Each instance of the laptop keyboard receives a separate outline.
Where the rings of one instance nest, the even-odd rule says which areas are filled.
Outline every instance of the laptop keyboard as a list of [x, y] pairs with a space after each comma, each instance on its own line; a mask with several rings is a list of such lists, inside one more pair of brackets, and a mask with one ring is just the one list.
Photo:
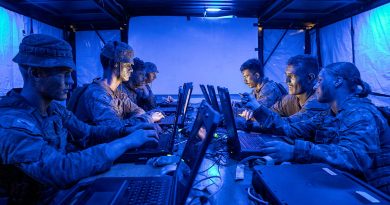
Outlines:
[[127, 190], [128, 204], [135, 205], [153, 205], [166, 204], [168, 198], [170, 194], [170, 190], [171, 182], [170, 178], [164, 177], [144, 177], [132, 179], [128, 181], [129, 184]]
[[261, 137], [257, 135], [258, 136], [251, 134], [247, 134], [245, 135], [240, 136], [240, 141], [244, 146], [246, 148], [256, 149], [260, 149], [260, 148], [265, 142]]
[[174, 124], [175, 118], [175, 116], [168, 116], [165, 118], [161, 119], [160, 125], [161, 124]]

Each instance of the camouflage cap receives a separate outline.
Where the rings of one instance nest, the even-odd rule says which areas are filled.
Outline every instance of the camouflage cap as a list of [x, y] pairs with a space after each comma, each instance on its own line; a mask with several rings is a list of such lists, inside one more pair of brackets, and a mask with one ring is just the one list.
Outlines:
[[65, 41], [48, 35], [40, 34], [31, 34], [31, 35], [24, 37], [22, 41], [19, 46], [19, 52], [13, 59], [14, 62], [20, 64], [29, 66], [46, 68], [59, 67], [67, 67], [72, 69], [76, 68], [73, 60], [72, 49], [70, 45]]
[[131, 63], [133, 62], [134, 54], [132, 47], [125, 43], [117, 41], [109, 41], [111, 42], [107, 42], [101, 50], [101, 55], [102, 55], [110, 59], [115, 60], [115, 62]]
[[154, 63], [150, 62], [145, 62], [144, 65], [146, 73], [150, 73], [154, 72], [159, 73], [159, 70], [158, 72], [157, 67]]

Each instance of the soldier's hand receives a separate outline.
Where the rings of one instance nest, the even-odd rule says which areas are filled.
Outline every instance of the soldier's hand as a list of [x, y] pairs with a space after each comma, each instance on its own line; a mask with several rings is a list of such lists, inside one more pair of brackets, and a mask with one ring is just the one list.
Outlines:
[[245, 94], [240, 94], [241, 96], [241, 101], [244, 106], [252, 110], [256, 110], [259, 106], [260, 108], [260, 104], [259, 104], [254, 96], [248, 93], [243, 93]]
[[174, 98], [170, 96], [166, 96], [168, 97], [164, 99], [166, 103], [172, 103], [174, 100]]
[[262, 147], [262, 153], [271, 157], [277, 162], [282, 162], [289, 161], [293, 159], [294, 146], [280, 141], [269, 141], [271, 142], [266, 142]]
[[127, 127], [126, 126], [125, 131], [127, 135], [132, 133], [136, 131], [137, 130], [142, 130], [140, 129], [147, 130], [154, 130], [155, 128], [155, 124], [153, 123], [142, 123], [135, 125], [136, 126]]
[[165, 117], [161, 112], [154, 112], [151, 114], [152, 120], [153, 122], [157, 122], [161, 120], [161, 119]]
[[127, 136], [126, 135], [126, 140], [129, 140], [133, 146], [134, 147], [139, 147], [145, 143], [151, 141], [158, 143], [158, 136], [156, 131], [154, 130], [137, 130], [131, 134]]
[[241, 113], [238, 115], [246, 119], [247, 120], [254, 120], [252, 119], [253, 117], [253, 111], [251, 110], [245, 109], [247, 110], [245, 110]]

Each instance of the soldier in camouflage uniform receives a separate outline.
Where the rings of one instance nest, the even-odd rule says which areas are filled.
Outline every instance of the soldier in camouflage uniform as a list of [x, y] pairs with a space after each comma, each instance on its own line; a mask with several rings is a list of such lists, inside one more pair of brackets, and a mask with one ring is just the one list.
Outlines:
[[146, 62], [144, 63], [145, 71], [145, 81], [144, 85], [139, 87], [137, 94], [137, 104], [145, 110], [151, 110], [156, 108], [157, 104], [156, 99], [151, 89], [150, 85], [157, 77], [158, 70], [155, 64], [150, 62]]
[[[153, 130], [135, 130], [142, 127], [150, 129], [154, 127], [149, 125], [136, 128], [116, 127], [93, 127], [78, 120], [74, 115], [59, 104], [51, 101], [56, 100], [64, 101], [73, 82], [71, 76], [71, 72], [74, 67], [71, 48], [68, 43], [50, 36], [39, 34], [33, 34], [24, 38], [19, 48], [19, 52], [12, 61], [18, 63], [24, 82], [23, 89], [14, 89], [0, 99], [0, 195], [7, 195], [9, 204], [47, 204], [53, 199], [58, 190], [67, 188], [81, 179], [108, 170], [115, 159], [128, 149], [137, 147], [146, 142], [155, 140], [156, 132]], [[104, 141], [119, 138], [106, 144], [102, 144], [77, 152], [67, 152], [67, 138], [68, 131], [75, 137], [87, 141], [92, 137]]]
[[108, 42], [102, 49], [100, 57], [103, 68], [104, 69], [103, 78], [94, 80], [93, 82], [85, 87], [78, 89], [84, 89], [81, 94], [72, 95], [70, 102], [74, 102], [75, 106], [71, 109], [78, 118], [83, 121], [93, 125], [101, 125], [132, 126], [142, 122], [154, 122], [158, 121], [163, 117], [161, 113], [155, 112], [148, 114], [126, 95], [118, 86], [124, 81], [128, 81], [132, 71], [133, 59], [133, 49], [128, 45], [122, 42], [113, 41], [115, 42]]
[[[269, 109], [265, 106], [256, 102], [253, 96], [249, 96], [248, 94], [244, 94], [245, 98], [246, 107], [251, 110], [244, 111], [242, 115], [247, 119], [255, 118], [257, 122], [250, 130], [252, 131], [265, 132], [271, 132], [275, 134], [283, 127], [291, 123], [300, 121], [312, 117], [318, 113], [329, 109], [329, 105], [325, 103], [319, 103], [316, 96], [315, 91], [313, 88], [319, 71], [318, 63], [316, 58], [308, 55], [299, 55], [293, 57], [288, 60], [287, 67], [285, 71], [286, 75], [286, 83], [288, 87], [288, 95], [284, 96], [283, 99], [277, 102]], [[255, 110], [256, 115], [252, 115]]]
[[253, 94], [258, 102], [266, 107], [270, 107], [275, 104], [279, 100], [280, 100], [285, 92], [284, 88], [283, 88], [273, 81], [268, 79], [264, 75], [264, 70], [259, 60], [255, 59], [249, 59], [241, 65], [240, 70], [242, 74], [244, 79], [244, 83], [248, 85], [251, 88], [253, 88], [252, 94]]
[[264, 144], [263, 148], [263, 152], [280, 162], [285, 161], [290, 161], [304, 163], [312, 163], [321, 162], [329, 164], [339, 169], [344, 170], [361, 177], [376, 187], [388, 194], [390, 193], [390, 136], [389, 127], [386, 120], [374, 105], [366, 97], [370, 91], [369, 85], [361, 80], [359, 71], [354, 64], [342, 62], [329, 65], [320, 72], [316, 86], [317, 97], [319, 102], [328, 103], [331, 105], [331, 110], [320, 113], [310, 119], [295, 123], [290, 126], [282, 127], [282, 132], [287, 136], [295, 140], [295, 144], [291, 145], [283, 142], [269, 142]]
[[133, 71], [131, 75], [129, 80], [122, 83], [120, 87], [121, 90], [129, 96], [129, 97], [133, 102], [137, 103], [137, 97], [138, 93], [137, 89], [145, 84], [145, 75], [146, 75], [144, 63], [141, 59], [137, 58], [134, 59]]

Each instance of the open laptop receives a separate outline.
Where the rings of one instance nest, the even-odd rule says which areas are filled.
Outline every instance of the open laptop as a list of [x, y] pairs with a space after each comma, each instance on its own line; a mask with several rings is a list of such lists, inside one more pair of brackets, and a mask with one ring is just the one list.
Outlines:
[[184, 83], [183, 88], [183, 92], [180, 92], [180, 87], [179, 90], [178, 104], [177, 106], [176, 113], [172, 115], [167, 116], [164, 118], [160, 120], [159, 124], [162, 125], [172, 125], [175, 123], [176, 119], [177, 118], [179, 126], [183, 126], [186, 116], [193, 88], [193, 87], [192, 83]]
[[219, 114], [215, 111], [206, 103], [202, 103], [198, 111], [197, 117], [194, 124], [188, 140], [186, 144], [176, 170], [173, 177], [169, 176], [145, 177], [112, 177], [100, 178], [96, 180], [90, 185], [86, 189], [78, 199], [73, 199], [75, 195], [70, 195], [62, 201], [62, 204], [101, 204], [103, 205], [108, 204], [112, 205], [123, 204], [151, 204], [160, 205], [164, 204], [180, 205], [185, 204], [187, 198], [192, 187], [193, 182], [198, 172], [207, 148], [214, 134], [219, 118]]
[[213, 109], [219, 112], [220, 112], [220, 110], [218, 102], [216, 93], [213, 85], [207, 85], [207, 87], [209, 95]]
[[218, 92], [220, 99], [224, 121], [228, 138], [227, 143], [228, 147], [228, 151], [232, 154], [233, 157], [241, 159], [249, 156], [256, 155], [263, 155], [261, 151], [261, 147], [265, 142], [270, 141], [279, 140], [284, 141], [283, 137], [277, 137], [272, 135], [257, 133], [252, 133], [240, 132], [238, 133], [236, 128], [234, 115], [232, 109], [230, 96], [229, 92], [227, 88], [218, 87]]
[[201, 90], [206, 101], [208, 103], [211, 105], [212, 105], [209, 94], [208, 93], [206, 89], [205, 85], [201, 84], [199, 85], [201, 89]]
[[158, 147], [154, 148], [140, 148], [128, 150], [114, 162], [118, 163], [122, 163], [135, 162], [145, 161], [150, 158], [155, 157], [161, 156], [165, 156], [169, 154], [172, 154], [174, 147], [175, 140], [178, 132], [179, 127], [178, 126], [178, 120], [179, 119], [175, 118], [175, 123], [173, 127], [173, 131], [171, 133], [167, 132], [160, 134], [159, 135]]

